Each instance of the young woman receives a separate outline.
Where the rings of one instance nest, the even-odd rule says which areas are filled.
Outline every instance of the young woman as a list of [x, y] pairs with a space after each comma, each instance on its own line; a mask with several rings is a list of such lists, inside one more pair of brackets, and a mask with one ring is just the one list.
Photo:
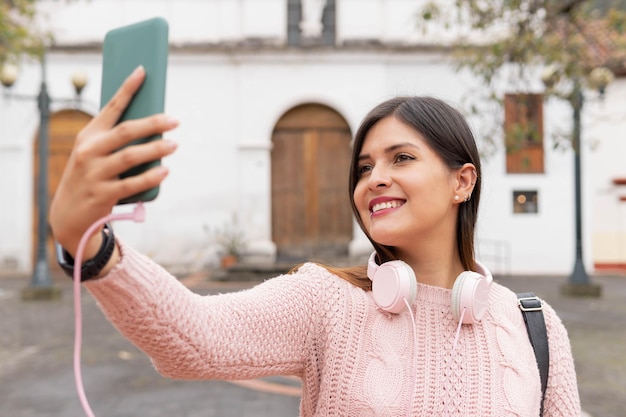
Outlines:
[[[474, 260], [474, 232], [481, 187], [481, 166], [473, 136], [461, 114], [439, 100], [420, 97], [398, 97], [380, 104], [367, 115], [356, 135], [350, 173], [351, 203], [359, 223], [376, 249], [367, 265], [350, 268], [330, 268], [307, 262], [288, 275], [277, 277], [243, 292], [201, 297], [184, 287], [175, 277], [113, 236], [111, 230], [94, 234], [87, 244], [85, 260], [92, 258], [91, 278], [84, 283], [113, 324], [152, 359], [158, 371], [167, 377], [189, 379], [244, 379], [276, 374], [300, 376], [303, 388], [300, 410], [301, 416], [538, 416], [542, 400], [538, 368], [515, 294], [491, 280], [490, 272]], [[80, 134], [50, 210], [50, 222], [57, 241], [73, 256], [84, 231], [96, 220], [108, 214], [119, 199], [158, 185], [168, 172], [163, 166], [133, 178], [118, 180], [118, 174], [139, 163], [165, 157], [176, 149], [168, 140], [116, 150], [133, 139], [171, 130], [178, 123], [162, 114], [113, 126], [144, 77], [143, 70], [137, 69], [112, 100]], [[567, 332], [552, 308], [544, 303], [544, 312], [549, 338], [550, 372], [544, 404], [544, 416], [577, 416], [581, 414], [574, 366]], [[112, 251], [102, 251], [109, 240]]]

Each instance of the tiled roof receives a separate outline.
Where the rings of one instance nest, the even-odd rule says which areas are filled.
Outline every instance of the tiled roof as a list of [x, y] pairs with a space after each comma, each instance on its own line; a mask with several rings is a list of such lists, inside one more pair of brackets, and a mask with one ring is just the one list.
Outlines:
[[564, 41], [564, 44], [575, 44], [582, 47], [576, 49], [584, 55], [579, 57], [579, 62], [586, 66], [588, 70], [601, 66], [609, 67], [617, 76], [626, 76], [626, 32], [622, 32], [607, 18], [588, 20], [560, 20], [554, 25], [551, 31]]

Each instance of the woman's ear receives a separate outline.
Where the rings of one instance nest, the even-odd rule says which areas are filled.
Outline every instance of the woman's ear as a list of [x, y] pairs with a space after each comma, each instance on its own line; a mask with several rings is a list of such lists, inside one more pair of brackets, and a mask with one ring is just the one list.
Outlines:
[[456, 177], [457, 182], [455, 191], [455, 195], [460, 197], [457, 200], [455, 196], [455, 201], [462, 202], [466, 202], [470, 200], [477, 178], [477, 173], [474, 165], [470, 163], [465, 163], [462, 167], [458, 169]]

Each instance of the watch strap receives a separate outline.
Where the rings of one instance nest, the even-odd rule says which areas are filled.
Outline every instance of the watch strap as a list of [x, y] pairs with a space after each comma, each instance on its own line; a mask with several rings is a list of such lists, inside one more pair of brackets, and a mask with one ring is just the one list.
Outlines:
[[[109, 261], [113, 253], [115, 245], [115, 237], [111, 225], [107, 222], [102, 229], [102, 243], [99, 250], [94, 257], [82, 263], [80, 274], [81, 282], [97, 277]], [[73, 278], [75, 266], [75, 259], [57, 242], [55, 243], [56, 249], [57, 261], [59, 265], [68, 276]]]

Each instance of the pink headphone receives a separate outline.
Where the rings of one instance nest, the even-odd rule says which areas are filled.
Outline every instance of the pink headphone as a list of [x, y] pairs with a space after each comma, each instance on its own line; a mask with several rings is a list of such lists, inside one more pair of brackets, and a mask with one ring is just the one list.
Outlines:
[[[400, 313], [405, 307], [405, 298], [410, 305], [415, 301], [417, 290], [417, 282], [412, 267], [400, 260], [395, 260], [384, 263], [380, 266], [376, 264], [376, 252], [373, 252], [368, 261], [367, 275], [372, 282], [372, 292], [374, 300], [379, 308], [390, 313]], [[458, 321], [463, 315], [463, 323], [469, 324], [481, 321], [487, 306], [490, 286], [493, 280], [491, 273], [481, 264], [476, 261], [477, 269], [481, 272], [464, 271], [456, 279], [452, 289], [451, 308], [454, 319]]]

